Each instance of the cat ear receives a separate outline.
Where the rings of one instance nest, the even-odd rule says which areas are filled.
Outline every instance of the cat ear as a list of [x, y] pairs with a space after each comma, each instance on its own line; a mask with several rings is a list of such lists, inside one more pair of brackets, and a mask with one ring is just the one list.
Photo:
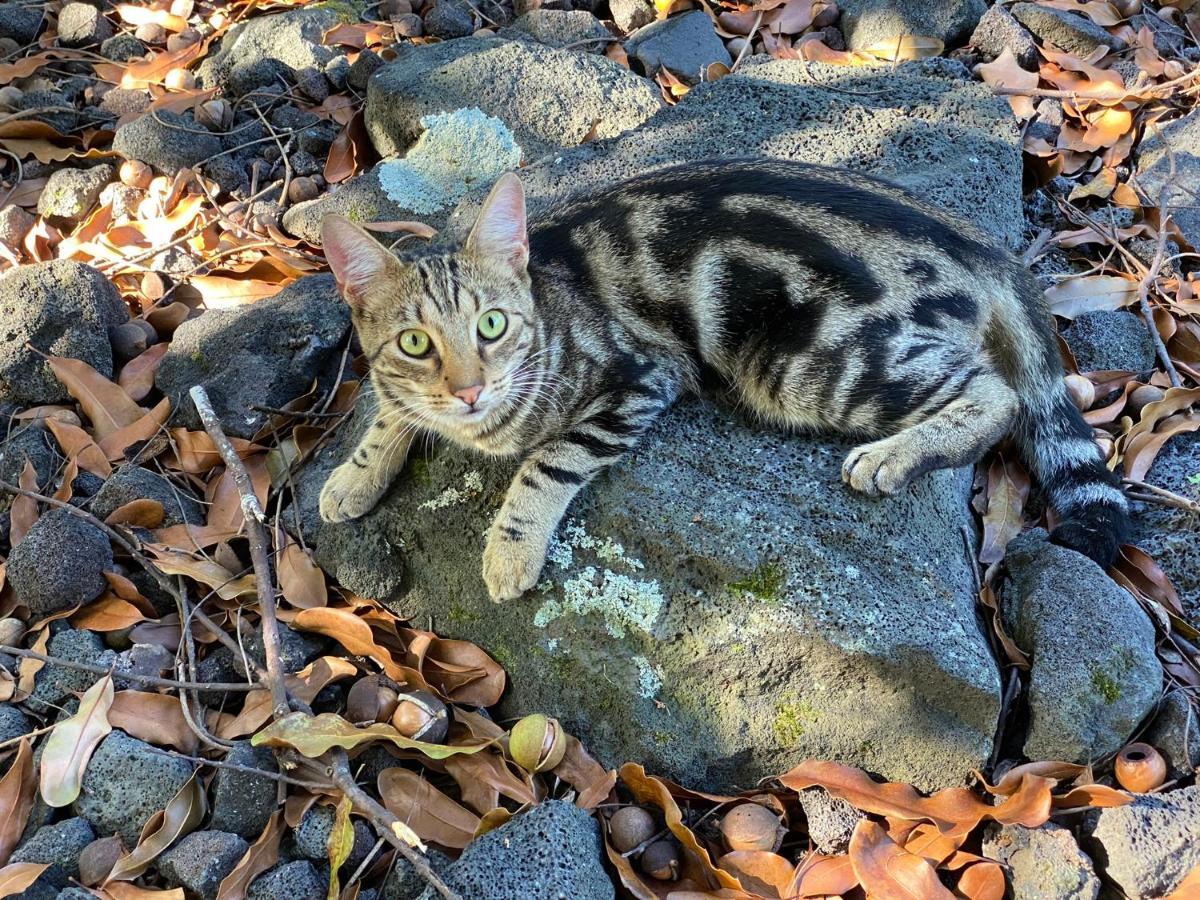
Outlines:
[[524, 271], [529, 259], [529, 248], [526, 227], [526, 212], [523, 188], [519, 178], [513, 173], [509, 172], [502, 175], [495, 184], [485, 201], [466, 243], [466, 249], [473, 252], [500, 258], [512, 265], [517, 271]]
[[395, 263], [395, 258], [362, 228], [341, 216], [331, 214], [324, 217], [321, 223], [321, 233], [323, 250], [339, 288], [349, 305], [355, 307], [359, 305], [368, 286]]

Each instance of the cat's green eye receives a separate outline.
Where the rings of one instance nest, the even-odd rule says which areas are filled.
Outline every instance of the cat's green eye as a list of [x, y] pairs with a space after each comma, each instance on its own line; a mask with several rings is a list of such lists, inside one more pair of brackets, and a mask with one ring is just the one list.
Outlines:
[[404, 331], [399, 335], [398, 344], [403, 353], [411, 357], [420, 358], [428, 354], [431, 348], [431, 340], [427, 332], [417, 329], [409, 329]]
[[497, 308], [484, 313], [478, 323], [478, 333], [484, 340], [496, 340], [505, 332], [507, 324], [506, 316]]

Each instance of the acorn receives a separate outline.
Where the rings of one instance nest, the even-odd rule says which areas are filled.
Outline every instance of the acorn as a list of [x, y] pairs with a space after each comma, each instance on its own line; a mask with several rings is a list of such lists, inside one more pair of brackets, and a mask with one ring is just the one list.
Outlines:
[[119, 172], [120, 179], [123, 184], [142, 190], [148, 188], [154, 176], [151, 167], [145, 163], [138, 160], [127, 160], [121, 164]]
[[445, 740], [449, 727], [449, 710], [443, 702], [425, 690], [399, 694], [397, 705], [392, 717], [392, 724], [400, 733], [406, 737], [431, 743], [440, 743]]
[[1087, 411], [1095, 401], [1095, 385], [1088, 379], [1082, 375], [1073, 374], [1066, 376], [1066, 387], [1074, 405], [1081, 411]]
[[785, 833], [778, 815], [765, 807], [753, 802], [748, 802], [736, 806], [724, 816], [721, 822], [720, 829], [725, 842], [730, 851], [744, 850], [773, 852], [779, 848]]
[[650, 844], [643, 853], [640, 860], [640, 867], [644, 873], [654, 878], [665, 881], [674, 881], [679, 878], [680, 864], [680, 857], [678, 849], [674, 842], [669, 839], [663, 839]]
[[629, 852], [654, 836], [657, 830], [654, 818], [651, 813], [639, 806], [625, 806], [614, 813], [609, 821], [611, 842], [618, 852], [623, 854]]
[[1165, 392], [1162, 388], [1151, 384], [1144, 384], [1134, 389], [1129, 396], [1126, 408], [1133, 416], [1140, 416], [1142, 410], [1149, 404], [1163, 399]]
[[197, 124], [211, 131], [225, 131], [232, 123], [234, 115], [230, 103], [223, 99], [212, 99], [199, 104], [195, 110], [194, 117]]
[[163, 84], [169, 90], [190, 90], [196, 86], [196, 79], [193, 73], [181, 67], [177, 67], [169, 70], [164, 78]]
[[533, 714], [521, 719], [512, 728], [509, 741], [509, 753], [512, 760], [528, 772], [537, 773], [553, 769], [561, 762], [566, 750], [566, 736], [558, 720], [541, 714]]
[[1143, 793], [1158, 789], [1167, 779], [1167, 764], [1162, 755], [1151, 745], [1139, 742], [1129, 744], [1119, 752], [1115, 765], [1116, 779], [1121, 786], [1134, 793]]
[[16, 646], [18, 642], [24, 634], [26, 630], [25, 624], [19, 619], [11, 617], [0, 619], [0, 644], [7, 646]]
[[321, 191], [312, 178], [305, 176], [293, 178], [289, 185], [288, 196], [290, 202], [297, 203], [315, 199]]
[[377, 675], [362, 678], [351, 687], [346, 697], [346, 718], [356, 724], [369, 724], [377, 722], [388, 722], [392, 717], [398, 704], [398, 692], [392, 683], [385, 683], [381, 677]]

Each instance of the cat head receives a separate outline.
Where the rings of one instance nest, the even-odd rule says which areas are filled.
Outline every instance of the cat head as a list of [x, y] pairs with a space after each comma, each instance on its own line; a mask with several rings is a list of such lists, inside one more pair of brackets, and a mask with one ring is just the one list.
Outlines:
[[528, 249], [524, 195], [519, 179], [509, 172], [496, 182], [463, 246], [455, 251], [424, 251], [398, 259], [362, 229], [341, 216], [329, 215], [322, 220], [322, 240], [326, 257], [347, 303], [378, 389], [426, 427], [452, 436], [478, 430], [518, 400], [523, 380], [529, 377], [529, 356], [535, 340], [535, 310], [527, 273]]

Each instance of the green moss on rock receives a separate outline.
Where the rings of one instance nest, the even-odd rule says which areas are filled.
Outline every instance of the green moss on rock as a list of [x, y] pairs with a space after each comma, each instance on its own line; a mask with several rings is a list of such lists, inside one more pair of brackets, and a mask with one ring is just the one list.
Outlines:
[[768, 602], [776, 602], [781, 598], [782, 590], [786, 582], [786, 574], [782, 566], [774, 561], [763, 561], [750, 573], [746, 577], [727, 585], [731, 591], [742, 593], [749, 593], [761, 600]]

